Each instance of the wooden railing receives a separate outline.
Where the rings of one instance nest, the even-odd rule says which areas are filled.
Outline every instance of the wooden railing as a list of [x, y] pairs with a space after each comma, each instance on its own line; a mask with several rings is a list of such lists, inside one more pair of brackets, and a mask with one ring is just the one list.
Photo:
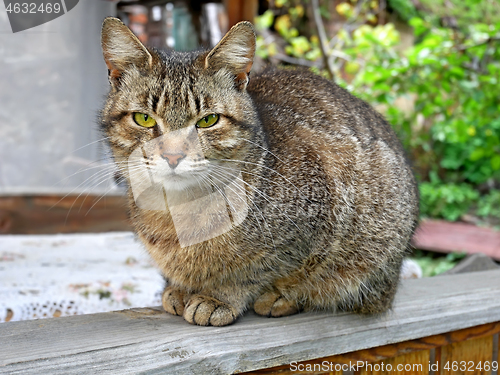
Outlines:
[[277, 319], [260, 317], [250, 312], [230, 326], [221, 328], [192, 326], [179, 317], [168, 315], [159, 308], [134, 309], [116, 312], [32, 321], [4, 323], [0, 325], [0, 374], [7, 374], [223, 374], [249, 372], [264, 374], [278, 373], [353, 374], [499, 374], [494, 369], [499, 360], [498, 337], [500, 330], [500, 270], [494, 270], [403, 281], [399, 289], [393, 309], [388, 314], [365, 316], [342, 313], [304, 313]]

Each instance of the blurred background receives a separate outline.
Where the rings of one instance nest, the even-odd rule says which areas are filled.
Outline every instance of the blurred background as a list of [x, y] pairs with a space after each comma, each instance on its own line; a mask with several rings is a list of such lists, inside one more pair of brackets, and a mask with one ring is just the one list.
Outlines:
[[[418, 248], [449, 253], [454, 251], [481, 252], [500, 259], [500, 116], [499, 86], [500, 72], [500, 3], [496, 0], [274, 0], [170, 1], [160, 0], [124, 1], [84, 0], [62, 17], [28, 30], [12, 34], [6, 10], [0, 6], [0, 234], [44, 234], [129, 230], [123, 188], [115, 183], [113, 166], [101, 134], [97, 130], [96, 117], [108, 88], [107, 73], [100, 48], [100, 27], [104, 17], [112, 15], [121, 18], [146, 45], [183, 51], [215, 45], [230, 27], [241, 20], [253, 21], [258, 31], [255, 72], [269, 65], [303, 67], [331, 79], [371, 104], [389, 120], [407, 149], [420, 185], [422, 218], [425, 228], [415, 242]], [[452, 254], [441, 260], [445, 270], [463, 256]], [[459, 222], [460, 226], [450, 226], [448, 222]]]

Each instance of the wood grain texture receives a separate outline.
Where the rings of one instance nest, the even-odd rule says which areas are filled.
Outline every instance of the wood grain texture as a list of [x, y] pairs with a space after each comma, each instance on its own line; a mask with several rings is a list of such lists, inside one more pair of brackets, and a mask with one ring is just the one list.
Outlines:
[[112, 195], [99, 196], [83, 193], [79, 195], [44, 195], [22, 196], [8, 196], [0, 197], [0, 234], [42, 234], [88, 232], [127, 231], [131, 230], [131, 226], [128, 222], [126, 196]]
[[[473, 373], [479, 375], [490, 375], [492, 362], [493, 348], [493, 336], [488, 336], [455, 343], [442, 347], [440, 351], [439, 368], [440, 370], [439, 375], [464, 375]], [[489, 363], [488, 369], [485, 369], [485, 362]]]
[[371, 363], [367, 362], [359, 373], [361, 375], [385, 375], [397, 373], [403, 373], [406, 375], [425, 375], [429, 374], [429, 362], [430, 354], [428, 350], [424, 350], [401, 355], [381, 361]]
[[360, 316], [349, 314], [319, 313], [307, 313], [276, 319], [259, 317], [250, 312], [233, 325], [225, 327], [202, 327], [189, 325], [182, 318], [167, 315], [159, 308], [135, 309], [118, 312], [34, 321], [3, 323], [0, 327], [0, 374], [78, 374], [89, 372], [102, 374], [115, 373], [126, 374], [130, 373], [225, 374], [286, 365], [293, 361], [306, 361], [391, 344], [500, 321], [500, 270], [404, 281], [401, 286], [392, 311], [378, 316]]
[[497, 361], [499, 368], [497, 371], [498, 374], [500, 374], [500, 334], [496, 334], [495, 343], [496, 343], [495, 348], [496, 346], [496, 355]]

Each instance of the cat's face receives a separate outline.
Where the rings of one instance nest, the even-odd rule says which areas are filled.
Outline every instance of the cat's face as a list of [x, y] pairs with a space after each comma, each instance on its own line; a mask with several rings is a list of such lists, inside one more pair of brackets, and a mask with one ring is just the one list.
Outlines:
[[254, 34], [250, 24], [241, 24], [232, 29], [211, 52], [179, 53], [167, 53], [146, 49], [129, 30], [118, 19], [108, 18], [103, 25], [102, 40], [104, 57], [109, 70], [109, 78], [112, 87], [102, 114], [102, 123], [108, 137], [117, 165], [124, 176], [132, 183], [147, 176], [169, 191], [180, 191], [205, 184], [209, 181], [223, 181], [238, 168], [234, 161], [245, 160], [245, 155], [252, 146], [257, 119], [249, 97], [245, 90], [255, 48]]

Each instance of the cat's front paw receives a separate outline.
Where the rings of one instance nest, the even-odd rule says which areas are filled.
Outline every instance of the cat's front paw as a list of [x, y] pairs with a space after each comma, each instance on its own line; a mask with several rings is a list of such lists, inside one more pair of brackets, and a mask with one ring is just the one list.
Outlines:
[[299, 312], [299, 308], [296, 302], [287, 300], [280, 294], [274, 291], [272, 292], [267, 292], [258, 297], [254, 303], [254, 311], [258, 314], [263, 316], [272, 317], [280, 317], [294, 314]]
[[223, 326], [228, 325], [234, 322], [238, 315], [237, 311], [230, 305], [211, 297], [199, 295], [193, 295], [186, 304], [185, 307], [183, 316], [186, 321], [192, 324], [206, 326], [210, 325], [215, 326]]
[[188, 296], [184, 292], [177, 288], [172, 286], [165, 287], [162, 297], [162, 304], [165, 311], [171, 314], [176, 315], [182, 316], [184, 312], [185, 306], [185, 301]]

